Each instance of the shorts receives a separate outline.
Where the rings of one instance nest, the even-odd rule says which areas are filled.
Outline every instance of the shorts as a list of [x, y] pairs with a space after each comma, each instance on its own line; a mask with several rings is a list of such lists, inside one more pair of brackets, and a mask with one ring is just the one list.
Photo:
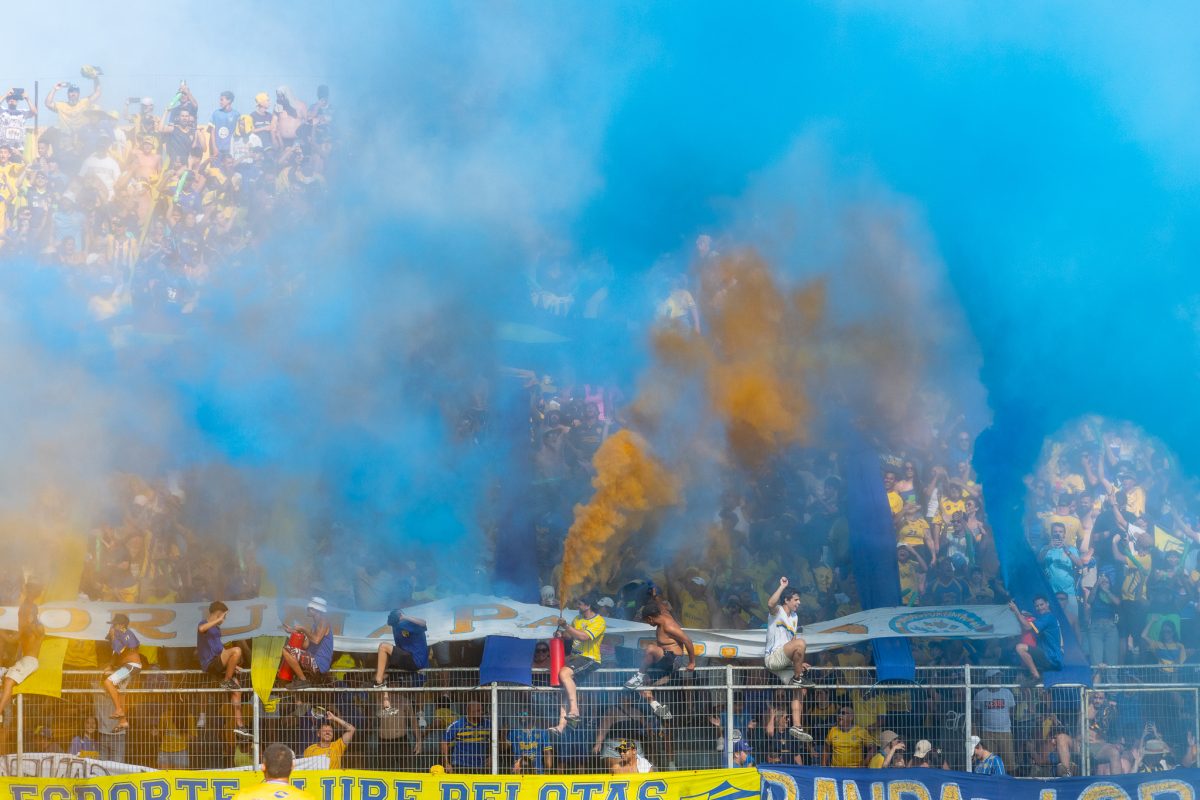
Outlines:
[[318, 668], [312, 655], [305, 650], [291, 646], [285, 646], [284, 650], [290, 653], [299, 663], [304, 672], [309, 673], [322, 674]]
[[403, 649], [399, 645], [394, 645], [388, 657], [386, 665], [388, 669], [401, 670], [409, 672], [417, 672], [420, 668], [416, 664], [411, 653]]
[[684, 669], [688, 662], [688, 656], [680, 654], [665, 653], [663, 657], [649, 666], [646, 671], [647, 679], [653, 683], [665, 678], [669, 678], [679, 671]]
[[592, 672], [599, 668], [599, 662], [578, 654], [573, 654], [566, 661], [565, 666], [572, 670], [573, 678], [577, 682]]
[[0, 675], [4, 678], [11, 679], [14, 683], [19, 685], [37, 670], [39, 666], [37, 658], [30, 656], [24, 656], [7, 669], [0, 669]]
[[221, 662], [220, 654], [211, 660], [203, 669], [206, 674], [224, 679], [225, 673], [225, 665]]
[[765, 656], [764, 660], [764, 664], [767, 669], [772, 672], [785, 683], [790, 682], [795, 673], [794, 666], [791, 659], [786, 653], [783, 647], [780, 647]]
[[1050, 662], [1043, 649], [1036, 646], [1029, 646], [1028, 652], [1039, 672], [1060, 670], [1062, 667], [1060, 663], [1056, 665]]

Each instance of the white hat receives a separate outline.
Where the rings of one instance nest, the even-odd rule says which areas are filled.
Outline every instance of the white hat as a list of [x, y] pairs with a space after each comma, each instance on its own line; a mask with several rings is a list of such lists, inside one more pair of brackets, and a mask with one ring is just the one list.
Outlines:
[[706, 580], [702, 577], [697, 575], [691, 578], [692, 582], [697, 585], [702, 586], [706, 585]]
[[972, 735], [969, 740], [970, 745], [970, 749], [973, 750], [981, 744], [981, 740], [979, 736]]
[[553, 599], [555, 595], [555, 591], [553, 587], [549, 585], [543, 585], [540, 591], [540, 595], [543, 600]]
[[986, 678], [1000, 677], [1001, 673], [999, 669], [988, 669], [985, 673]]
[[912, 755], [917, 758], [924, 758], [928, 756], [932, 749], [931, 743], [928, 740], [922, 739], [917, 742]]
[[327, 613], [327, 605], [325, 599], [318, 596], [313, 596], [307, 604], [307, 609], [314, 610], [320, 613]]
[[605, 596], [600, 598], [597, 602], [597, 606], [611, 608], [615, 606], [614, 600], [611, 597]]

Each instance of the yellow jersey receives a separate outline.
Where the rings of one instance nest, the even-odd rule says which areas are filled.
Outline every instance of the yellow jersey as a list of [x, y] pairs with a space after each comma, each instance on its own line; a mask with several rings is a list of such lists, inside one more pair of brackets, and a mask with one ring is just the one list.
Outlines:
[[600, 647], [606, 631], [606, 621], [601, 615], [597, 614], [590, 619], [586, 619], [581, 615], [577, 616], [572, 625], [576, 630], [585, 631], [589, 638], [585, 640], [573, 640], [573, 653], [580, 655], [601, 663], [601, 656]]
[[235, 795], [233, 800], [313, 800], [313, 796], [285, 781], [269, 780], [245, 789]]
[[875, 740], [872, 735], [861, 727], [854, 725], [847, 731], [835, 726], [830, 730], [826, 738], [831, 750], [830, 766], [837, 767], [857, 768], [863, 766], [866, 744], [874, 744]]
[[58, 115], [60, 124], [66, 129], [73, 132], [82, 127], [86, 121], [86, 116], [93, 106], [92, 97], [80, 97], [74, 106], [65, 101], [54, 101], [53, 108]]
[[347, 748], [345, 741], [340, 737], [335, 737], [329, 745], [313, 744], [306, 748], [302, 756], [307, 757], [328, 756], [330, 764], [328, 769], [340, 769], [343, 756]]

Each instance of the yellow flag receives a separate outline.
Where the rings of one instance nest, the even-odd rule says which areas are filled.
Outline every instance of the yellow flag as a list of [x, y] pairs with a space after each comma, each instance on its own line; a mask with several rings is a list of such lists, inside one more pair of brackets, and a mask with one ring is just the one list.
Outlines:
[[62, 686], [63, 665], [69, 641], [65, 639], [47, 637], [42, 642], [38, 657], [38, 667], [32, 675], [14, 689], [14, 694], [35, 694], [60, 698]]
[[286, 641], [285, 637], [262, 636], [253, 638], [253, 651], [251, 663], [251, 681], [254, 692], [262, 702], [267, 703], [274, 685], [280, 664], [283, 648]]

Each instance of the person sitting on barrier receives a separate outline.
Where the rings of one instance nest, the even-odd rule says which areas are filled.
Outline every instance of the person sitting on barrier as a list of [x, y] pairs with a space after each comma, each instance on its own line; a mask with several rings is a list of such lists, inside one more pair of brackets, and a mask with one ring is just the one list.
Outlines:
[[549, 730], [561, 734], [568, 724], [575, 728], [582, 722], [578, 703], [577, 682], [598, 668], [601, 662], [601, 648], [607, 625], [606, 621], [597, 611], [595, 593], [588, 593], [576, 600], [579, 614], [569, 626], [561, 617], [558, 622], [557, 637], [572, 640], [572, 652], [559, 674], [561, 688], [559, 724]]
[[[374, 689], [387, 689], [386, 675], [388, 670], [398, 670], [402, 672], [401, 685], [408, 687], [421, 686], [422, 679], [419, 673], [428, 666], [428, 646], [426, 636], [427, 626], [425, 620], [406, 616], [400, 609], [395, 609], [388, 616], [387, 623], [392, 629], [393, 643], [382, 643], [378, 645]], [[381, 715], [395, 715], [400, 713], [400, 709], [392, 707], [388, 691], [381, 692]], [[402, 692], [398, 697], [411, 715], [411, 709], [408, 694]]]
[[333, 648], [333, 637], [329, 623], [326, 618], [327, 608], [325, 600], [320, 597], [312, 597], [309, 602], [306, 609], [311, 624], [307, 626], [298, 625], [294, 627], [283, 625], [288, 633], [300, 632], [305, 638], [304, 648], [285, 646], [282, 657], [295, 675], [290, 687], [296, 689], [309, 688], [309, 676], [326, 675], [331, 668]]
[[[787, 577], [780, 577], [778, 587], [768, 600], [767, 604], [772, 613], [772, 619], [767, 631], [764, 665], [784, 682], [798, 689], [815, 688], [815, 683], [807, 675], [808, 665], [804, 660], [807, 644], [800, 634], [797, 612], [800, 602], [800, 592], [793, 587], [789, 587]], [[803, 691], [795, 691], [791, 699], [792, 724], [788, 731], [793, 738], [802, 741], [812, 741], [812, 737], [802, 727], [802, 711]]]
[[264, 748], [260, 767], [264, 775], [264, 782], [241, 791], [234, 796], [233, 800], [313, 800], [312, 795], [291, 785], [289, 778], [293, 768], [295, 757], [290, 747], [280, 743], [271, 743]]
[[129, 680], [141, 671], [143, 665], [139, 650], [140, 643], [137, 637], [129, 628], [129, 617], [122, 613], [117, 613], [112, 618], [107, 638], [112, 652], [112, 659], [109, 667], [104, 673], [103, 688], [112, 700], [115, 709], [111, 717], [119, 721], [115, 727], [119, 730], [128, 729], [129, 725], [118, 688], [123, 688], [128, 684]]
[[18, 660], [9, 667], [0, 671], [3, 678], [0, 693], [0, 724], [2, 724], [15, 687], [26, 680], [38, 669], [40, 649], [45, 634], [44, 627], [40, 622], [37, 602], [42, 592], [42, 586], [34, 581], [27, 581], [21, 596], [21, 603], [18, 609], [18, 640], [20, 648]]
[[1043, 681], [1042, 670], [1060, 670], [1062, 666], [1062, 642], [1060, 626], [1046, 597], [1039, 594], [1034, 597], [1034, 615], [1028, 615], [1020, 611], [1014, 601], [1008, 604], [1016, 616], [1023, 630], [1031, 632], [1036, 638], [1036, 644], [1018, 643], [1015, 648], [1016, 654], [1029, 673], [1023, 682], [1027, 685], [1035, 685]]
[[694, 672], [696, 665], [695, 649], [692, 641], [666, 609], [655, 601], [650, 601], [641, 609], [640, 616], [646, 623], [655, 626], [655, 642], [646, 646], [642, 666], [624, 685], [628, 690], [640, 690], [641, 696], [648, 702], [653, 713], [664, 721], [673, 719], [670, 710], [655, 698], [650, 688], [644, 688], [649, 681], [650, 686], [661, 686], [667, 684], [681, 667], [689, 672]]
[[236, 646], [225, 648], [222, 642], [221, 625], [225, 620], [229, 608], [222, 601], [214, 601], [209, 605], [206, 620], [197, 626], [197, 655], [202, 670], [213, 677], [221, 680], [220, 688], [230, 691], [230, 703], [235, 735], [246, 737], [250, 735], [245, 725], [242, 713], [240, 684], [236, 676], [238, 668], [242, 662], [242, 649]]
[[986, 749], [979, 736], [971, 736], [970, 741], [972, 752], [972, 767], [971, 771], [977, 774], [1000, 776], [1006, 775], [1004, 765], [1000, 757]]

